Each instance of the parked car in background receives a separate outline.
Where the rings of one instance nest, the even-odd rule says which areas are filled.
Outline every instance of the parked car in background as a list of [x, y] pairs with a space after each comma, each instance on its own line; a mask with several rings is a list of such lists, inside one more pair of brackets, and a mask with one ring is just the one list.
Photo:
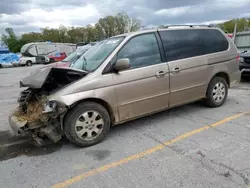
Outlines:
[[[102, 141], [108, 133], [111, 126], [174, 107], [200, 100], [210, 107], [218, 107], [224, 104], [228, 95], [228, 88], [238, 83], [240, 79], [239, 62], [239, 56], [235, 45], [220, 28], [186, 26], [182, 28], [170, 28], [135, 32], [112, 37], [98, 43], [90, 49], [79, 59], [69, 67], [65, 68], [55, 67], [46, 67], [37, 71], [20, 81], [20, 85], [25, 88], [19, 101], [19, 109], [24, 109], [21, 113], [24, 117], [29, 104], [42, 103], [41, 117], [34, 123], [23, 119], [17, 118], [16, 113], [10, 115], [9, 122], [14, 132], [21, 135], [29, 134], [34, 139], [39, 142], [45, 138], [50, 138], [53, 142], [57, 142], [65, 135], [74, 144], [84, 147], [93, 145]], [[44, 97], [34, 97], [43, 94]], [[40, 98], [47, 100], [41, 101]]]
[[25, 57], [21, 56], [18, 62], [15, 63], [15, 66], [33, 66], [31, 65], [36, 64], [36, 58], [34, 57]]
[[49, 59], [49, 63], [51, 63], [61, 61], [67, 57], [66, 53], [64, 52], [55, 52], [57, 53], [52, 53], [52, 54], [47, 56]]
[[250, 52], [246, 51], [242, 51], [244, 52], [240, 53], [240, 59], [239, 68], [241, 72], [242, 70], [242, 76], [245, 77], [250, 77]]

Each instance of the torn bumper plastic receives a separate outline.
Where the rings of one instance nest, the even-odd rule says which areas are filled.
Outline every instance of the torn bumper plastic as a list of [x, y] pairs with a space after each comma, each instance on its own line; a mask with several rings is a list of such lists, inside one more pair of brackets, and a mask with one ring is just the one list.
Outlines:
[[13, 131], [16, 135], [23, 136], [27, 135], [27, 121], [22, 121], [18, 120], [18, 118], [12, 114], [12, 115], [9, 116], [9, 124]]
[[54, 122], [54, 124], [53, 125], [49, 124], [48, 125], [41, 123], [43, 122], [37, 123], [30, 123], [25, 120], [26, 121], [20, 121], [15, 115], [11, 115], [10, 117], [9, 115], [9, 124], [13, 131], [17, 136], [25, 136], [32, 137], [33, 140], [36, 141], [36, 144], [41, 145], [43, 145], [45, 140], [45, 135], [50, 140], [55, 143], [62, 139], [63, 134], [60, 128], [60, 122]]

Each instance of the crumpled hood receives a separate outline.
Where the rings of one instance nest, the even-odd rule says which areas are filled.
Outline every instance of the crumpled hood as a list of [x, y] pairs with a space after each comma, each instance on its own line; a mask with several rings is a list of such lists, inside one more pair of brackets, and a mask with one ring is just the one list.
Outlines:
[[69, 67], [71, 63], [72, 62], [68, 62], [58, 61], [60, 62], [55, 62], [47, 65], [44, 67]]
[[20, 87], [28, 87], [34, 89], [43, 89], [50, 92], [53, 90], [71, 83], [72, 82], [80, 79], [86, 75], [89, 74], [85, 71], [71, 68], [67, 67], [68, 68], [62, 67], [55, 67], [51, 66], [53, 67], [46, 67], [38, 70], [32, 73], [31, 74], [20, 81]]

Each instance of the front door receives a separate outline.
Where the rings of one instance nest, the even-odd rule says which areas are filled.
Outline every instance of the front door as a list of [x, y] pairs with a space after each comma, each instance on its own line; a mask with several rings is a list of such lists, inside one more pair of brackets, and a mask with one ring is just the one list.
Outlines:
[[117, 74], [113, 74], [116, 94], [117, 98], [120, 121], [124, 121], [130, 119], [166, 108], [168, 108], [169, 98], [169, 72], [167, 63], [162, 61], [162, 60], [158, 44], [156, 38], [155, 33], [146, 33], [148, 34], [139, 35], [134, 37], [128, 41], [118, 53], [117, 56], [118, 59], [123, 58], [130, 58], [130, 68], [127, 70], [121, 71]]

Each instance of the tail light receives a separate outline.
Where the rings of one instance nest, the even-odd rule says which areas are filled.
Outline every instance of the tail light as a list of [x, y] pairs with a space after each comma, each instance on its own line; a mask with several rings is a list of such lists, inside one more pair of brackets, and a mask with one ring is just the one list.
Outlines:
[[236, 59], [238, 64], [240, 61], [240, 54], [238, 53]]

